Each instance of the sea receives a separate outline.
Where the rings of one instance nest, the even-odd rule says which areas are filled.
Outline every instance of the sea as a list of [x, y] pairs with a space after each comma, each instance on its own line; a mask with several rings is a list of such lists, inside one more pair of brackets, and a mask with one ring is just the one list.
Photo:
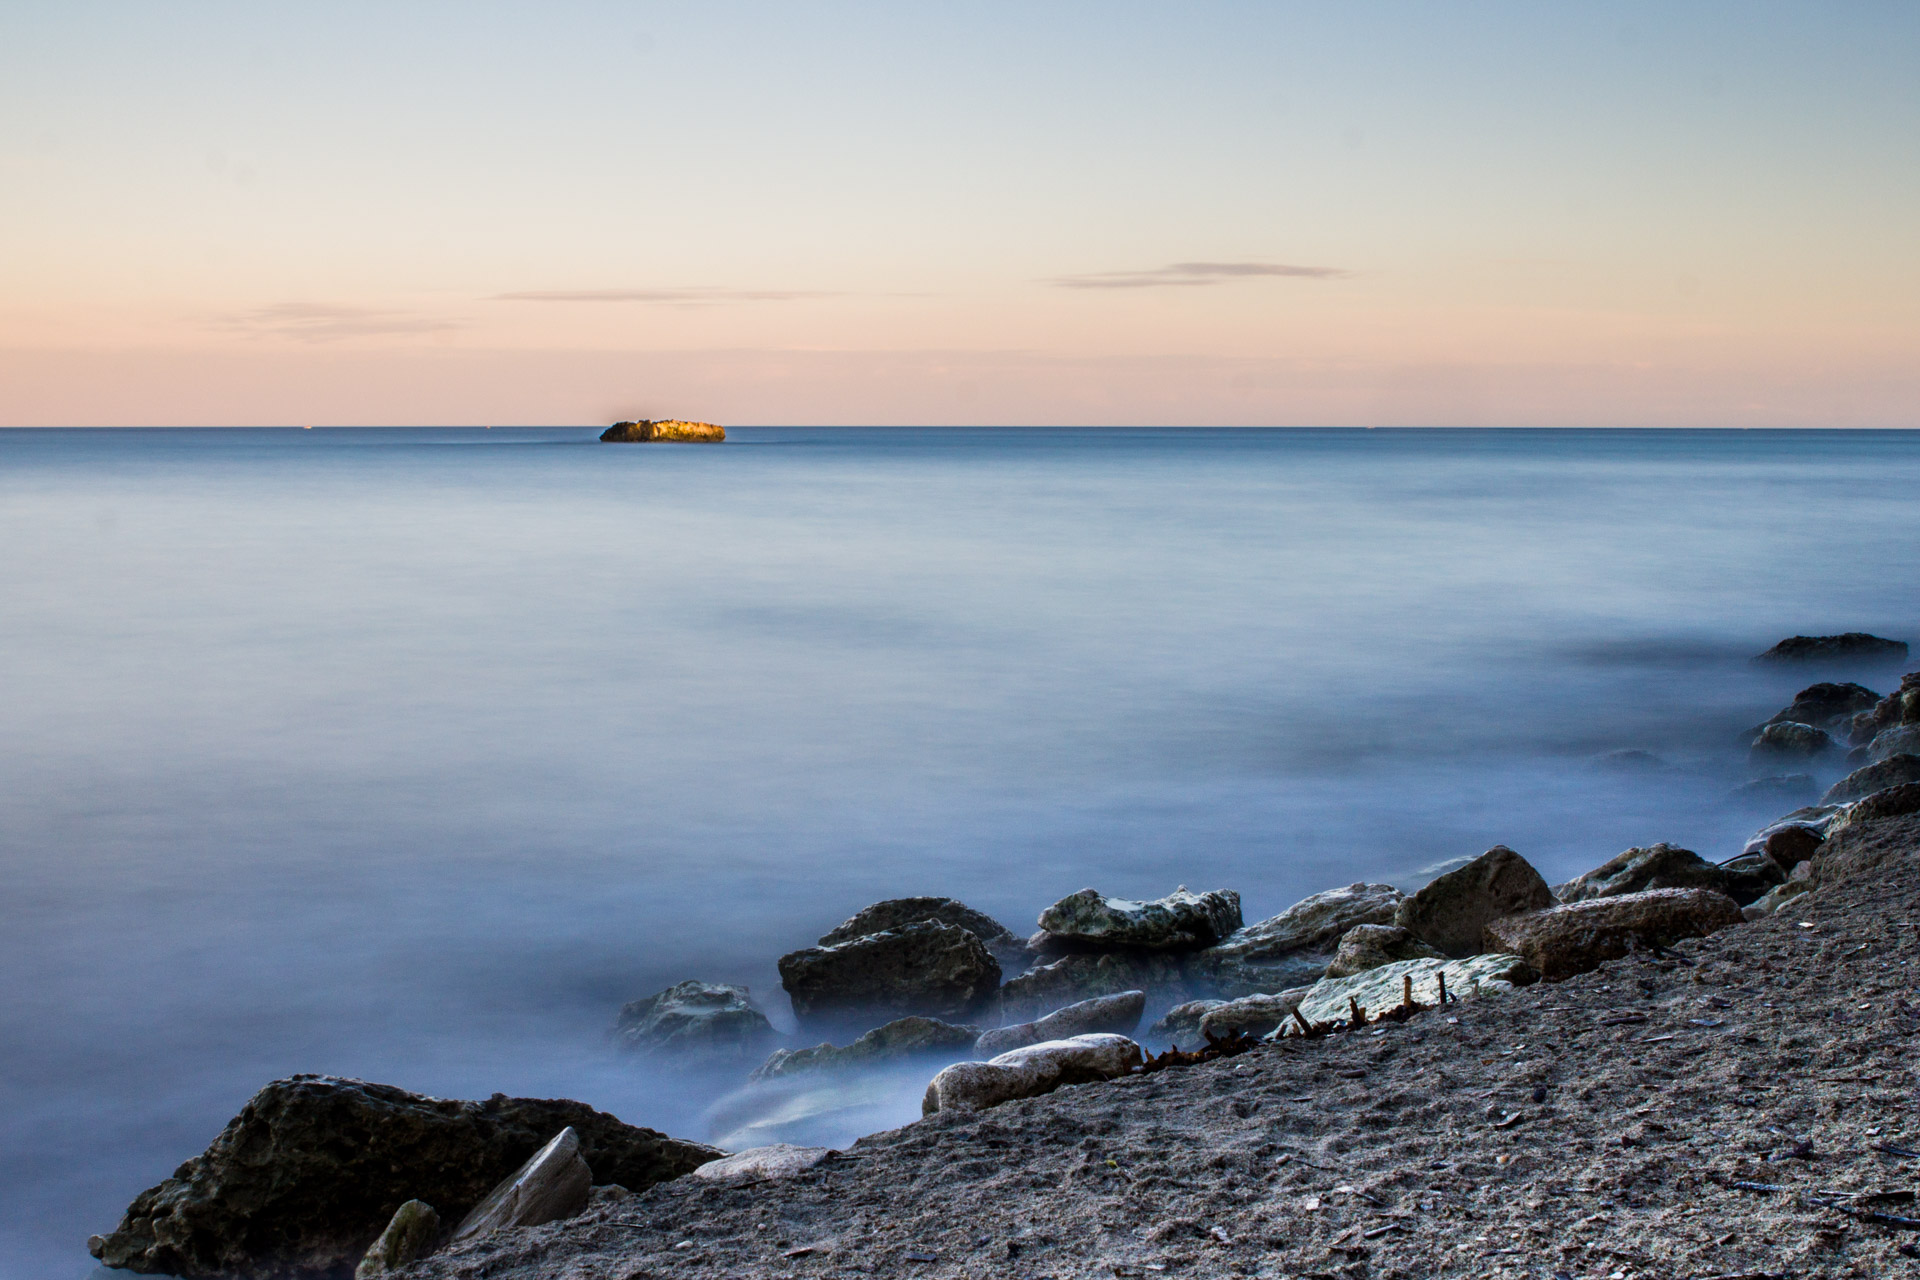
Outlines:
[[621, 1005], [687, 978], [746, 984], [778, 1028], [795, 1029], [774, 964], [873, 900], [953, 895], [1025, 934], [1046, 904], [1087, 886], [1127, 898], [1230, 887], [1256, 921], [1319, 889], [1364, 880], [1416, 887], [1449, 863], [1504, 842], [1557, 882], [1639, 843], [1677, 842], [1715, 859], [1846, 771], [1838, 757], [1787, 768], [1813, 777], [1755, 797], [1746, 733], [1816, 678], [1891, 687], [1905, 664], [1786, 669], [1750, 660], [1783, 636], [1859, 631], [1920, 642], [1920, 431], [853, 429], [732, 428], [724, 445], [600, 445], [595, 428], [5, 430], [0, 446], [0, 1277], [24, 1280], [95, 1275], [83, 1241], [210, 1140], [265, 1082], [302, 1071], [349, 1075], [445, 1097], [561, 1096], [691, 1139], [847, 1141], [916, 1118], [924, 1074], [836, 1099], [756, 1096], [744, 1075], [617, 1055], [605, 1035]]

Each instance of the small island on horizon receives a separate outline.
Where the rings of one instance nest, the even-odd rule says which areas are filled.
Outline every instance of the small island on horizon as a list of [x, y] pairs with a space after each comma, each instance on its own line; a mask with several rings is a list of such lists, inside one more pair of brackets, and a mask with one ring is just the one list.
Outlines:
[[598, 437], [602, 442], [617, 443], [674, 442], [716, 443], [725, 441], [725, 429], [717, 424], [685, 420], [667, 419], [616, 422]]

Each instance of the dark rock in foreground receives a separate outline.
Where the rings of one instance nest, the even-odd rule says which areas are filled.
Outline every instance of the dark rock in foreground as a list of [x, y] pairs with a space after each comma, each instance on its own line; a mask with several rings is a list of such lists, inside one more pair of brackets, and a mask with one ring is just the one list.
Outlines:
[[1553, 906], [1557, 900], [1540, 874], [1524, 858], [1506, 846], [1496, 846], [1465, 865], [1440, 876], [1399, 904], [1394, 922], [1451, 957], [1466, 957], [1480, 953], [1483, 930], [1494, 919]]
[[308, 1280], [352, 1269], [406, 1201], [419, 1198], [456, 1221], [566, 1127], [573, 1127], [595, 1183], [616, 1183], [637, 1190], [684, 1174], [723, 1153], [628, 1124], [576, 1101], [494, 1097], [484, 1102], [435, 1099], [392, 1087], [336, 1077], [302, 1075], [270, 1083], [252, 1098], [203, 1153], [181, 1164], [170, 1179], [136, 1196], [116, 1231], [89, 1239], [89, 1252], [109, 1266], [189, 1277], [244, 1275], [251, 1280]]
[[1817, 637], [1795, 636], [1784, 640], [1756, 657], [1754, 661], [1777, 662], [1812, 662], [1856, 659], [1881, 660], [1903, 660], [1909, 655], [1907, 642], [1881, 638], [1867, 633], [1851, 632], [1838, 635]]
[[961, 1018], [981, 1008], [1000, 986], [1001, 968], [979, 937], [967, 929], [928, 919], [880, 933], [855, 938], [833, 946], [808, 948], [782, 956], [777, 965], [797, 1017], [804, 1019], [879, 1013], [895, 1016], [918, 1015], [944, 1019]]
[[1555, 888], [1554, 893], [1562, 902], [1573, 902], [1621, 895], [1651, 889], [1688, 887], [1707, 888], [1722, 892], [1726, 890], [1727, 874], [1692, 851], [1662, 842], [1651, 846], [1628, 849], [1599, 867]]
[[1636, 893], [1572, 903], [1493, 921], [1484, 929], [1487, 950], [1522, 956], [1546, 980], [1555, 981], [1583, 973], [1646, 945], [1666, 946], [1685, 938], [1703, 937], [1744, 920], [1740, 906], [1724, 894], [1707, 889], [1656, 889]]
[[725, 440], [725, 429], [717, 424], [680, 420], [641, 420], [615, 423], [599, 437], [602, 442], [623, 443], [664, 442], [720, 442]]

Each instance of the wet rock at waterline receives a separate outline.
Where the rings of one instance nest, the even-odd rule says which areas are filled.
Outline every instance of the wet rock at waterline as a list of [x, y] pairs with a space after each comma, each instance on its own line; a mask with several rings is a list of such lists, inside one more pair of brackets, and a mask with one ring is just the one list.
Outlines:
[[726, 1183], [752, 1181], [757, 1182], [789, 1177], [812, 1170], [833, 1159], [838, 1154], [833, 1148], [777, 1143], [740, 1152], [701, 1166], [692, 1175], [699, 1180]]
[[1672, 767], [1657, 755], [1641, 749], [1618, 749], [1599, 754], [1592, 758], [1595, 767], [1610, 772], [1624, 774], [1655, 774], [1669, 771]]
[[599, 437], [602, 442], [618, 443], [675, 442], [708, 443], [725, 441], [725, 429], [718, 424], [670, 419], [616, 422]]
[[758, 1081], [813, 1071], [858, 1069], [922, 1055], [939, 1054], [954, 1056], [972, 1051], [982, 1029], [971, 1025], [955, 1025], [927, 1017], [911, 1016], [895, 1020], [861, 1035], [845, 1047], [823, 1044], [809, 1048], [775, 1051], [749, 1078]]
[[1807, 724], [1792, 722], [1778, 722], [1765, 725], [1753, 739], [1749, 748], [1749, 762], [1765, 764], [1782, 760], [1814, 759], [1834, 751], [1840, 745], [1826, 731]]
[[489, 1193], [456, 1227], [450, 1240], [457, 1243], [503, 1229], [538, 1225], [574, 1216], [585, 1207], [593, 1180], [591, 1170], [581, 1156], [578, 1133], [567, 1126]]
[[1213, 950], [1243, 960], [1273, 959], [1302, 951], [1332, 952], [1339, 939], [1351, 929], [1361, 924], [1391, 924], [1404, 895], [1392, 885], [1358, 883], [1313, 894], [1274, 916], [1236, 931]]
[[1189, 976], [1190, 959], [1181, 956], [1147, 952], [1112, 952], [1101, 954], [1073, 954], [1034, 968], [1008, 981], [997, 993], [1002, 1022], [1030, 1021], [1062, 1007], [1093, 998], [1143, 990], [1157, 998], [1185, 999], [1195, 994]]
[[1726, 891], [1727, 873], [1690, 850], [1662, 842], [1649, 846], [1628, 849], [1597, 868], [1554, 888], [1554, 895], [1564, 903], [1614, 896], [1657, 888], [1695, 887]]
[[1356, 926], [1341, 937], [1333, 957], [1323, 975], [1332, 978], [1347, 977], [1397, 961], [1444, 957], [1438, 949], [1423, 941], [1406, 929], [1397, 925], [1366, 924]]
[[[1410, 985], [1414, 1002], [1430, 1007], [1439, 1004], [1442, 982], [1449, 1000], [1506, 992], [1538, 980], [1538, 973], [1519, 955], [1494, 953], [1449, 960], [1421, 959], [1395, 962], [1349, 977], [1323, 979], [1307, 991], [1298, 1003], [1299, 1015], [1310, 1022], [1326, 1024], [1348, 1022], [1355, 1003], [1371, 1017], [1402, 1004]], [[1290, 1018], [1271, 1033], [1274, 1039], [1300, 1034], [1298, 1020]]]
[[1920, 724], [1902, 724], [1882, 731], [1875, 736], [1867, 748], [1867, 760], [1871, 763], [1879, 763], [1901, 754], [1920, 754]]
[[1441, 875], [1399, 904], [1393, 922], [1450, 956], [1463, 957], [1479, 954], [1484, 927], [1494, 919], [1551, 906], [1557, 901], [1547, 883], [1525, 859], [1506, 846], [1496, 846], [1461, 867]]
[[1066, 1039], [1085, 1034], [1107, 1033], [1131, 1036], [1137, 1028], [1145, 1008], [1146, 994], [1139, 990], [1130, 990], [1074, 1003], [1036, 1020], [990, 1030], [980, 1035], [974, 1047], [975, 1056], [989, 1058], [1016, 1048], [1045, 1041]]
[[1905, 724], [1920, 723], [1920, 671], [1903, 675], [1899, 688], [1866, 711], [1856, 713], [1850, 724], [1850, 741], [1856, 744], [1868, 744], [1882, 731]]
[[928, 919], [826, 947], [809, 948], [782, 956], [777, 966], [798, 1018], [813, 1019], [867, 1014], [918, 1015], [945, 1019], [962, 1018], [983, 1007], [1000, 985], [1001, 967], [978, 936], [966, 929]]
[[438, 1242], [442, 1227], [439, 1215], [430, 1205], [417, 1199], [405, 1201], [395, 1212], [385, 1229], [369, 1248], [354, 1271], [354, 1280], [381, 1280], [429, 1254]]
[[959, 901], [945, 897], [911, 897], [881, 901], [866, 907], [819, 939], [820, 946], [833, 946], [865, 936], [898, 929], [904, 925], [932, 921], [969, 930], [990, 946], [1022, 943], [1021, 939], [999, 922]]
[[1140, 1066], [1144, 1058], [1139, 1045], [1126, 1036], [1107, 1034], [1093, 1034], [1021, 1047], [984, 1062], [957, 1063], [941, 1071], [929, 1085], [923, 1100], [923, 1115], [952, 1110], [980, 1110], [1011, 1100], [1041, 1096], [1063, 1086], [1114, 1079]]
[[1747, 840], [1743, 849], [1743, 854], [1763, 853], [1769, 840], [1777, 833], [1788, 828], [1803, 828], [1824, 840], [1829, 831], [1846, 810], [1846, 806], [1823, 804], [1800, 807], [1762, 828]]
[[637, 1052], [671, 1051], [704, 1054], [743, 1055], [763, 1050], [774, 1031], [765, 1016], [751, 1006], [747, 987], [689, 980], [622, 1008], [610, 1035], [618, 1047]]
[[1734, 788], [1728, 794], [1728, 798], [1744, 804], [1759, 805], [1773, 805], [1811, 801], [1820, 790], [1813, 775], [1804, 773], [1771, 776], [1755, 779]]
[[1900, 817], [1920, 811], [1920, 783], [1907, 783], [1880, 790], [1848, 806], [1829, 830], [1828, 837], [1834, 839], [1859, 824], [1886, 818]]
[[1696, 888], [1656, 889], [1577, 902], [1493, 921], [1485, 929], [1486, 948], [1523, 956], [1546, 980], [1559, 980], [1588, 971], [1640, 947], [1668, 945], [1686, 938], [1703, 937], [1743, 920], [1739, 904], [1722, 892]]
[[1149, 1027], [1148, 1035], [1155, 1043], [1165, 1043], [1184, 1050], [1194, 1050], [1205, 1043], [1200, 1030], [1200, 1024], [1207, 1013], [1228, 1003], [1223, 999], [1207, 998], [1185, 1002], [1175, 1005]]
[[1891, 661], [1904, 660], [1908, 654], [1908, 643], [1859, 632], [1850, 632], [1837, 635], [1815, 637], [1795, 636], [1781, 641], [1754, 659], [1761, 662], [1820, 662], [1850, 660]]
[[1193, 893], [1183, 886], [1163, 898], [1141, 901], [1107, 897], [1090, 888], [1061, 899], [1040, 913], [1038, 925], [1051, 944], [1069, 949], [1094, 950], [1125, 948], [1167, 952], [1193, 951], [1214, 945], [1241, 927], [1242, 921], [1239, 894], [1230, 890]]
[[[1850, 683], [1819, 683], [1801, 690], [1790, 705], [1771, 717], [1765, 724], [1789, 722], [1810, 725], [1844, 735], [1856, 713], [1874, 708], [1882, 696], [1861, 685]], [[1759, 732], [1763, 725], [1753, 731]]]
[[317, 1277], [354, 1267], [403, 1202], [416, 1198], [436, 1206], [446, 1216], [462, 1216], [563, 1128], [574, 1127], [594, 1181], [641, 1189], [680, 1175], [725, 1153], [634, 1126], [574, 1101], [495, 1097], [483, 1102], [435, 1099], [388, 1086], [335, 1077], [304, 1075], [274, 1082], [257, 1092], [203, 1153], [183, 1163], [169, 1179], [135, 1197], [116, 1231], [89, 1239], [89, 1252], [109, 1266], [188, 1277], [242, 1275]]
[[1883, 759], [1856, 770], [1834, 784], [1822, 798], [1822, 804], [1846, 804], [1890, 787], [1920, 780], [1920, 754], [1902, 752], [1889, 755]]

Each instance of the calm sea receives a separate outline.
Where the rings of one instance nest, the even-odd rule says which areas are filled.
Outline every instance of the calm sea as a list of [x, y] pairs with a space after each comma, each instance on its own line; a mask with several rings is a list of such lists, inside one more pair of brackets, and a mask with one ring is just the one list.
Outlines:
[[[1728, 798], [1749, 775], [1738, 735], [1818, 675], [1888, 686], [1901, 668], [1791, 673], [1747, 661], [1783, 635], [1859, 629], [1920, 641], [1920, 433], [1243, 430], [848, 430], [738, 429], [725, 446], [599, 446], [590, 430], [18, 431], [0, 432], [0, 1153], [0, 1276], [87, 1276], [83, 1239], [207, 1141], [261, 1083], [300, 1070], [353, 1074], [444, 1096], [567, 1095], [687, 1137], [721, 1136], [743, 1104], [719, 1099], [737, 1080], [688, 1079], [609, 1057], [601, 1037], [619, 1004], [688, 977], [743, 982], [787, 1022], [773, 962], [872, 900], [907, 894], [956, 895], [1025, 932], [1042, 905], [1086, 885], [1129, 896], [1231, 886], [1255, 920], [1323, 887], [1367, 878], [1417, 886], [1434, 864], [1507, 842], [1557, 880], [1634, 844], [1668, 839], [1721, 858], [1781, 806]], [[829, 1140], [913, 1118], [916, 1083], [815, 1127]], [[1595, 759], [1617, 749], [1653, 752], [1661, 766], [1627, 771]]]

